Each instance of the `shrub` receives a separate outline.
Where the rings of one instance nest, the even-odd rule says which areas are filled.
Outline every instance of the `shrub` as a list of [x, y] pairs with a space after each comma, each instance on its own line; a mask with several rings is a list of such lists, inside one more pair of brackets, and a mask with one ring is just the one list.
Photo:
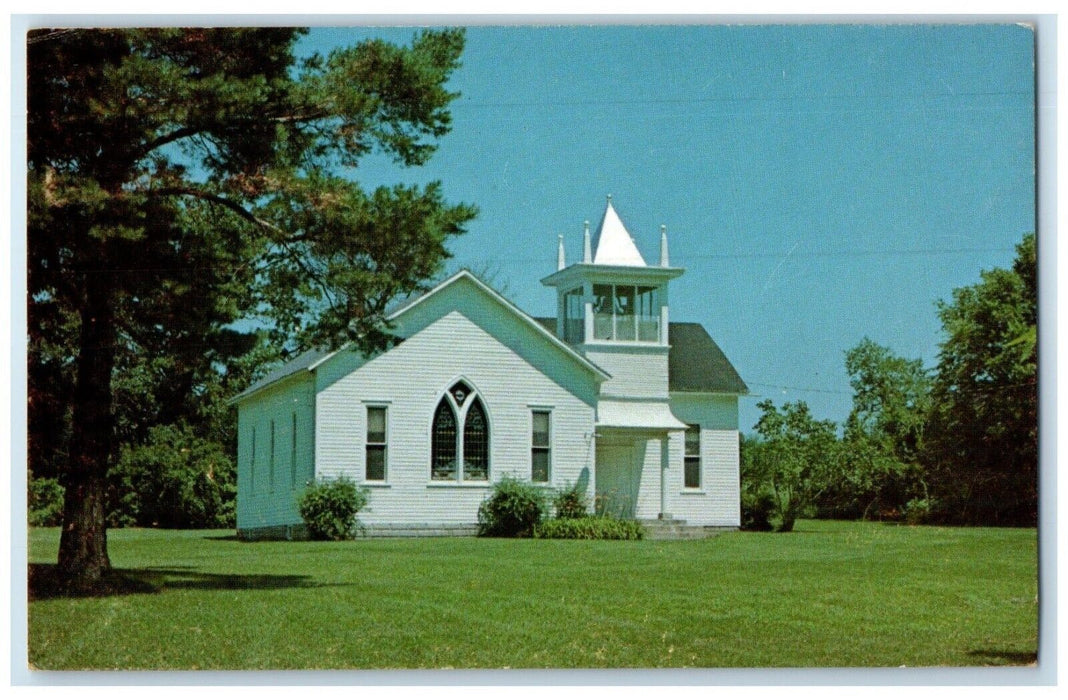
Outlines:
[[334, 480], [320, 481], [310, 486], [299, 495], [297, 500], [298, 510], [306, 527], [310, 538], [318, 540], [341, 540], [350, 539], [355, 533], [357, 527], [356, 514], [366, 505], [368, 498], [366, 489], [360, 488], [351, 480], [343, 477]]
[[236, 474], [233, 463], [219, 444], [196, 435], [191, 426], [180, 424], [158, 426], [151, 429], [145, 444], [124, 446], [117, 463], [109, 472], [109, 522], [113, 525], [133, 525], [170, 528], [204, 528], [233, 527], [235, 523]]
[[505, 477], [494, 485], [493, 491], [487, 499], [481, 503], [478, 512], [478, 535], [483, 536], [512, 537], [530, 537], [534, 528], [542, 519], [546, 511], [546, 494], [544, 488]]
[[63, 505], [65, 490], [55, 478], [35, 478], [30, 474], [28, 489], [28, 522], [30, 526], [58, 526], [62, 523]]
[[906, 522], [911, 525], [915, 525], [929, 522], [935, 509], [934, 499], [922, 498], [915, 498], [908, 501], [904, 507], [904, 514]]
[[597, 516], [585, 516], [577, 518], [557, 518], [540, 523], [534, 529], [534, 537], [542, 539], [622, 540], [641, 540], [644, 535], [644, 528], [639, 522], [631, 520], [622, 520], [611, 517]]
[[589, 500], [587, 494], [576, 484], [559, 491], [555, 497], [553, 503], [554, 516], [559, 519], [569, 519], [582, 518], [588, 515]]
[[767, 532], [773, 529], [771, 518], [775, 508], [774, 497], [767, 490], [756, 488], [747, 488], [743, 487], [741, 494], [741, 518], [740, 529], [748, 531], [760, 531]]

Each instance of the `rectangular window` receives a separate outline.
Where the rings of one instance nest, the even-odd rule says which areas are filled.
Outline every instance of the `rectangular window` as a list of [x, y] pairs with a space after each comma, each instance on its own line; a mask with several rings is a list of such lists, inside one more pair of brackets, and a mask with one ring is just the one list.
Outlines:
[[255, 472], [256, 450], [256, 430], [253, 426], [251, 434], [251, 453], [249, 465], [249, 493], [255, 493]]
[[367, 411], [366, 458], [366, 468], [365, 479], [369, 481], [384, 481], [386, 477], [387, 435], [387, 408], [368, 406]]
[[612, 303], [613, 290], [612, 285], [594, 285], [593, 289], [594, 339], [613, 340], [613, 316]]
[[291, 418], [291, 443], [290, 448], [291, 488], [296, 488], [297, 482], [297, 414], [293, 412]]
[[274, 492], [275, 478], [275, 423], [272, 419], [270, 423], [270, 442], [269, 465], [269, 491]]
[[648, 287], [638, 286], [636, 290], [638, 302], [638, 341], [655, 342], [659, 341], [660, 307], [658, 289], [654, 287]]
[[701, 488], [701, 461], [700, 442], [701, 430], [699, 425], [692, 425], [687, 428], [685, 433], [684, 482], [685, 488]]
[[550, 411], [534, 410], [532, 414], [532, 452], [531, 456], [532, 470], [531, 478], [533, 482], [548, 483], [550, 476], [550, 456], [551, 452], [550, 439]]
[[584, 308], [583, 291], [581, 287], [566, 293], [564, 297], [564, 341], [571, 343], [584, 343]]
[[636, 339], [635, 296], [635, 286], [622, 286], [616, 285], [614, 289], [614, 299], [613, 308], [615, 316], [615, 340], [632, 341]]
[[661, 305], [659, 288], [633, 285], [594, 285], [594, 339], [603, 340], [655, 342], [660, 341], [660, 317]]

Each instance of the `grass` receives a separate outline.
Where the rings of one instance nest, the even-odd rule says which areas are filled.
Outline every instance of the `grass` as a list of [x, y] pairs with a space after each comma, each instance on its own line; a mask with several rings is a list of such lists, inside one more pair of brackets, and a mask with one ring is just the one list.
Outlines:
[[731, 533], [700, 542], [438, 539], [242, 543], [222, 531], [110, 530], [109, 553], [127, 592], [83, 599], [52, 596], [44, 585], [59, 547], [57, 529], [31, 529], [29, 553], [35, 592], [29, 606], [29, 660], [37, 669], [237, 669], [930, 666], [1033, 664], [1037, 650], [1037, 537], [1034, 529], [910, 527], [869, 523], [802, 521], [791, 534]]

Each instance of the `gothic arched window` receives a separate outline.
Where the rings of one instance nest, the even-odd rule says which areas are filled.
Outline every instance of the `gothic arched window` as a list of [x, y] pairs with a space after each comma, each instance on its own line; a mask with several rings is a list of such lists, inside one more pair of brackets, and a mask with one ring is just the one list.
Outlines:
[[447, 391], [438, 404], [433, 417], [431, 448], [431, 476], [432, 480], [487, 481], [489, 476], [489, 424], [485, 407], [473, 389], [465, 381], [458, 381]]
[[488, 440], [489, 432], [484, 409], [480, 400], [476, 396], [468, 408], [465, 421], [463, 435], [463, 448], [464, 478], [471, 480], [487, 480], [489, 459]]
[[435, 411], [432, 432], [432, 479], [456, 479], [457, 438], [456, 421], [452, 406], [444, 397]]

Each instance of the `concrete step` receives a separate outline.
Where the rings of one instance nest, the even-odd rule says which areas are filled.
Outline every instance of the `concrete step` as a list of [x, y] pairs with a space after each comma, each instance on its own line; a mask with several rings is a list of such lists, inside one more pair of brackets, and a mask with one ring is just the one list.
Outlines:
[[645, 538], [651, 540], [666, 540], [699, 539], [710, 537], [716, 534], [716, 530], [700, 526], [688, 526], [685, 520], [677, 519], [669, 519], [665, 520], [658, 519], [654, 520], [640, 520], [645, 530]]

